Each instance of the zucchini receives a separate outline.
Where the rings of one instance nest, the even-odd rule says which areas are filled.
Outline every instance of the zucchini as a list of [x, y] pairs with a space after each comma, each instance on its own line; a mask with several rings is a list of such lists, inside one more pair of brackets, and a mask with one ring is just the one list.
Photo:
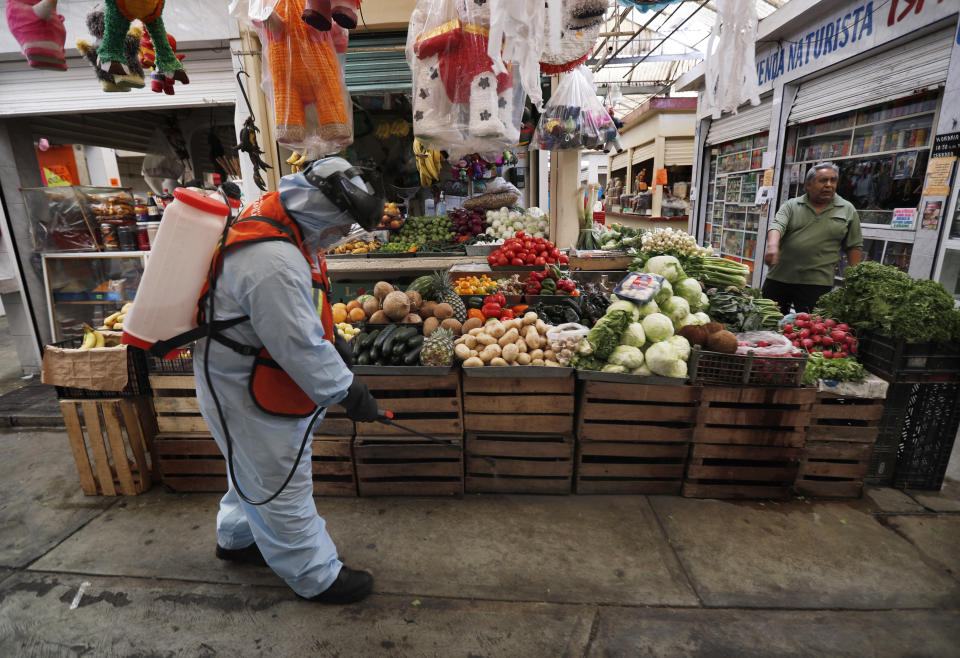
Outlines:
[[369, 353], [365, 352], [361, 352], [356, 359], [356, 365], [370, 365], [370, 357]]
[[420, 351], [419, 345], [416, 349], [409, 351], [406, 355], [403, 360], [403, 366], [415, 366], [419, 365]]
[[395, 329], [397, 325], [390, 325], [383, 329], [374, 341], [370, 351], [371, 358], [375, 360], [379, 359], [380, 355], [388, 353], [383, 348], [386, 340]]
[[401, 365], [404, 359], [404, 352], [400, 351], [402, 352], [392, 354], [389, 362], [393, 365]]
[[[397, 341], [402, 344], [407, 340], [404, 337], [408, 330], [408, 329], [415, 334], [415, 330], [408, 328], [403, 328], [396, 325], [390, 325], [393, 329], [381, 345], [380, 350], [382, 354], [387, 355], [391, 354]], [[386, 329], [389, 331], [390, 327]]]
[[395, 342], [391, 351], [391, 355], [401, 355], [407, 353], [407, 344], [403, 342], [398, 341]]
[[414, 352], [418, 355], [423, 343], [425, 339], [423, 335], [417, 335], [410, 339], [406, 343], [406, 350], [410, 352]]
[[418, 334], [418, 329], [414, 327], [401, 327], [396, 334], [395, 341], [406, 342]]
[[362, 350], [368, 350], [372, 345], [374, 341], [378, 335], [380, 330], [375, 330], [369, 333], [365, 332], [358, 337], [360, 348]]

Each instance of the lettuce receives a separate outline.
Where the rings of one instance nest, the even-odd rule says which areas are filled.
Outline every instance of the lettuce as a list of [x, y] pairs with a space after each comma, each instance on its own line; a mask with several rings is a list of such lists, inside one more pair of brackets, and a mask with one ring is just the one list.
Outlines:
[[608, 364], [604, 365], [601, 371], [604, 372], [616, 373], [625, 374], [629, 372], [625, 367], [621, 365], [612, 364]]
[[608, 314], [612, 311], [621, 310], [626, 311], [631, 314], [632, 321], [638, 320], [640, 315], [636, 304], [630, 301], [618, 298], [610, 304], [606, 311]]
[[674, 335], [665, 341], [671, 344], [677, 349], [678, 355], [681, 360], [685, 361], [689, 358], [691, 350], [690, 344], [686, 338], [679, 335]]
[[662, 276], [671, 283], [673, 283], [685, 277], [680, 262], [676, 257], [667, 255], [661, 255], [650, 258], [644, 266], [644, 272], [656, 274]]
[[636, 320], [641, 320], [649, 315], [660, 312], [659, 306], [656, 301], [651, 301], [647, 303], [639, 306], [638, 309], [639, 316]]
[[698, 307], [701, 303], [701, 297], [704, 293], [698, 281], [692, 278], [686, 278], [676, 282], [673, 287], [675, 294], [685, 299], [689, 304], [691, 308]]
[[660, 313], [655, 313], [644, 318], [641, 324], [647, 339], [653, 343], [656, 343], [665, 340], [674, 334], [674, 328], [672, 323], [668, 317]]
[[662, 304], [668, 300], [673, 294], [673, 288], [669, 281], [665, 280], [664, 281], [660, 289], [654, 297], [653, 301], [658, 304]]
[[661, 305], [661, 311], [668, 316], [672, 323], [678, 323], [691, 314], [690, 306], [686, 299], [678, 296], [673, 296]]
[[647, 351], [645, 357], [645, 361], [647, 365], [654, 374], [665, 376], [676, 376], [672, 374], [677, 368], [676, 364], [682, 362], [678, 354], [676, 347], [668, 341], [655, 343]]
[[642, 324], [639, 322], [634, 322], [628, 325], [621, 338], [621, 344], [632, 346], [638, 348], [642, 348], [646, 340]]
[[621, 336], [632, 319], [632, 315], [628, 311], [622, 310], [614, 310], [603, 316], [590, 331], [585, 342], [589, 349], [588, 353], [601, 360], [605, 361], [619, 344]]
[[621, 345], [616, 348], [610, 356], [608, 363], [610, 364], [619, 365], [631, 370], [640, 367], [644, 362], [644, 356], [638, 347], [626, 345]]

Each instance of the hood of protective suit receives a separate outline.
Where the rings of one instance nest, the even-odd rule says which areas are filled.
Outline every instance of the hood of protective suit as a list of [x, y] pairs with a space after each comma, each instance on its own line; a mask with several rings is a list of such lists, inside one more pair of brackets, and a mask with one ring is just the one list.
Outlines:
[[[312, 173], [324, 178], [335, 172], [349, 169], [351, 165], [343, 158], [331, 157], [315, 161], [306, 169], [298, 173], [282, 177], [278, 187], [280, 202], [287, 213], [303, 230], [305, 240], [312, 249], [326, 248], [335, 243], [349, 232], [354, 220], [349, 213], [341, 210], [321, 191], [307, 181], [306, 174]], [[360, 177], [349, 179], [361, 187], [365, 184]]]

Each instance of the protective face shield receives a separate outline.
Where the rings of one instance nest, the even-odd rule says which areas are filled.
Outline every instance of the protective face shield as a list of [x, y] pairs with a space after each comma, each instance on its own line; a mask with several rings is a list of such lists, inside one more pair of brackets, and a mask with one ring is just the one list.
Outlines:
[[374, 174], [354, 168], [343, 158], [324, 158], [309, 165], [303, 172], [282, 177], [278, 189], [281, 203], [287, 212], [304, 230], [306, 240], [314, 248], [328, 247], [348, 233], [351, 226], [356, 222], [366, 229], [373, 228], [381, 216], [383, 208], [383, 196], [376, 193], [376, 184], [368, 184], [367, 179], [376, 182], [377, 178]]
[[341, 210], [350, 214], [359, 225], [366, 230], [370, 230], [376, 226], [383, 212], [384, 198], [381, 179], [378, 173], [371, 169], [350, 166], [345, 160], [338, 158], [328, 158], [317, 162], [304, 172], [306, 180], [324, 193], [330, 201]]

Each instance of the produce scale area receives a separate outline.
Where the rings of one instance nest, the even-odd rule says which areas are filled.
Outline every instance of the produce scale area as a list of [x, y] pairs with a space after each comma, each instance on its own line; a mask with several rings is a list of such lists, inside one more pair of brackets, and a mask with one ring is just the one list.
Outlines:
[[[596, 235], [607, 250], [571, 251], [561, 259], [548, 256], [556, 247], [546, 239], [523, 235], [487, 247], [488, 255], [386, 258], [367, 255], [328, 260], [334, 291], [353, 291], [332, 307], [338, 333], [352, 345], [355, 372], [397, 424], [355, 423], [336, 405], [315, 428], [311, 448], [315, 496], [460, 495], [467, 493], [579, 494], [670, 494], [702, 498], [860, 497], [864, 483], [939, 490], [960, 420], [960, 354], [933, 343], [910, 342], [861, 329], [869, 311], [835, 295], [821, 304], [839, 311], [836, 317], [783, 315], [745, 284], [743, 266], [711, 255], [682, 231], [660, 229], [643, 233], [615, 224]], [[105, 326], [97, 330], [107, 346], [85, 351], [79, 338], [47, 348], [45, 376], [56, 385], [84, 493], [92, 495], [133, 495], [159, 483], [176, 492], [213, 492], [226, 490], [226, 464], [198, 409], [190, 350], [164, 360], [126, 346], [109, 347], [121, 335]], [[120, 392], [112, 375], [90, 385], [74, 380], [99, 352], [113, 352], [112, 374], [125, 370]], [[502, 250], [544, 252], [555, 264], [524, 267], [494, 265]], [[874, 285], [892, 269], [871, 262], [860, 266], [862, 286]]]

